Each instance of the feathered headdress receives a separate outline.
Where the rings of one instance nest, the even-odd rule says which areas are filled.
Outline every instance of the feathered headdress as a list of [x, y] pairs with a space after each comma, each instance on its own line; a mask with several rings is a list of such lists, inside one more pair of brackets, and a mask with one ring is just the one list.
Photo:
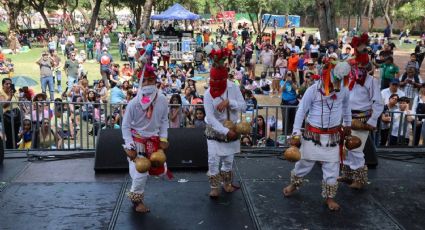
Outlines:
[[224, 48], [225, 49], [213, 49], [209, 54], [209, 56], [213, 62], [213, 65], [210, 71], [210, 93], [213, 98], [215, 98], [223, 94], [227, 87], [227, 82], [228, 72], [226, 62], [231, 53], [228, 49]]

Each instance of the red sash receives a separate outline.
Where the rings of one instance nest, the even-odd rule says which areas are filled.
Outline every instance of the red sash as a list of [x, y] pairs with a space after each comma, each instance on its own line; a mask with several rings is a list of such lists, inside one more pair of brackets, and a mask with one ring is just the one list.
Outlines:
[[[159, 136], [145, 137], [140, 136], [140, 134], [138, 134], [136, 130], [132, 129], [131, 131], [132, 133], [133, 141], [143, 144], [145, 148], [145, 154], [148, 159], [150, 159], [152, 153], [158, 151], [159, 147], [160, 140]], [[163, 166], [157, 167], [151, 167], [149, 171], [149, 175], [157, 176], [163, 174], [166, 170], [166, 174], [169, 179], [170, 179], [174, 178], [171, 172], [168, 168], [166, 169], [165, 162]]]

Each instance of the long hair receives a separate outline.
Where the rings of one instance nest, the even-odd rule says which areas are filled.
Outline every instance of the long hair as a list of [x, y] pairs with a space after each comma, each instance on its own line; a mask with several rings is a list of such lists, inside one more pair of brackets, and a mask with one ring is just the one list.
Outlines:
[[[179, 105], [182, 105], [182, 100], [180, 95], [178, 94], [173, 94], [170, 99], [169, 104], [174, 106], [171, 107], [179, 107]], [[177, 99], [178, 101], [178, 105], [175, 105], [173, 102], [174, 99]]]

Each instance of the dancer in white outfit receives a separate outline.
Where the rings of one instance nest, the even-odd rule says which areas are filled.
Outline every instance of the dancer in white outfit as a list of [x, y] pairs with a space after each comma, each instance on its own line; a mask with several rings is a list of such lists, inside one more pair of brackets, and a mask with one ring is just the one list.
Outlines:
[[[209, 168], [208, 173], [211, 189], [210, 198], [217, 198], [220, 193], [219, 187], [222, 181], [226, 192], [233, 192], [236, 188], [232, 183], [232, 170], [234, 154], [240, 152], [240, 145], [238, 136], [234, 130], [224, 123], [231, 123], [235, 124], [238, 120], [240, 113], [246, 109], [246, 105], [239, 88], [232, 82], [227, 80], [228, 76], [227, 67], [225, 67], [224, 62], [227, 57], [226, 55], [220, 56], [213, 53], [209, 55], [214, 60], [214, 65], [210, 72], [210, 88], [206, 90], [204, 100], [206, 116], [205, 120], [207, 124], [206, 131], [208, 150], [208, 160]], [[227, 53], [226, 49], [219, 52]], [[219, 168], [221, 162], [223, 165]]]
[[349, 60], [352, 65], [352, 73], [350, 76], [349, 91], [350, 89], [350, 104], [352, 112], [353, 126], [353, 134], [361, 139], [362, 145], [358, 148], [348, 151], [347, 157], [343, 164], [341, 171], [341, 177], [339, 181], [347, 183], [351, 188], [360, 189], [364, 187], [368, 180], [367, 175], [368, 168], [365, 164], [364, 154], [363, 150], [370, 131], [374, 130], [376, 128], [378, 119], [381, 115], [384, 107], [382, 97], [380, 91], [379, 79], [375, 78], [368, 73], [372, 70], [367, 53], [366, 46], [369, 42], [368, 34], [364, 34], [360, 37], [354, 37], [351, 45], [355, 50], [355, 59]]
[[168, 99], [156, 88], [156, 77], [152, 69], [147, 67], [143, 77], [140, 82], [141, 86], [136, 97], [130, 101], [124, 115], [122, 127], [122, 132], [129, 163], [129, 172], [132, 179], [132, 185], [128, 196], [134, 205], [135, 211], [143, 213], [149, 212], [149, 210], [144, 204], [144, 192], [148, 174], [151, 175], [161, 175], [167, 173], [166, 165], [150, 169], [147, 173], [139, 173], [136, 169], [135, 162], [131, 161], [137, 157], [145, 157], [149, 158], [151, 154], [159, 149], [165, 149], [168, 147], [167, 136], [167, 130], [169, 125], [168, 116]]
[[[336, 71], [332, 71], [332, 65], [329, 61], [323, 71], [322, 79], [307, 89], [301, 101], [296, 114], [294, 125], [294, 136], [301, 135], [301, 128], [304, 118], [306, 125], [301, 140], [301, 159], [295, 164], [295, 168], [291, 173], [291, 181], [289, 185], [283, 189], [284, 196], [289, 196], [301, 186], [304, 180], [303, 178], [311, 171], [316, 162], [322, 162], [321, 166], [323, 175], [322, 186], [322, 195], [329, 209], [334, 210], [339, 210], [339, 205], [334, 199], [336, 195], [338, 186], [337, 178], [339, 174], [340, 156], [341, 158], [340, 146], [343, 142], [342, 135], [350, 135], [351, 117], [351, 112], [349, 104], [349, 91], [344, 87], [340, 89], [341, 80], [348, 75], [350, 67], [347, 63], [339, 63], [335, 69]], [[332, 78], [333, 82], [330, 78], [331, 72], [334, 74]]]

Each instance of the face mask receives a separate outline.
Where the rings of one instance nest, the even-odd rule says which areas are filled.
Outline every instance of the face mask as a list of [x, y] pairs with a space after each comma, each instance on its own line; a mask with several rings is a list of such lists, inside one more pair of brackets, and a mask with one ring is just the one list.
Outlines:
[[157, 90], [156, 85], [150, 85], [148, 86], [143, 86], [141, 89], [141, 93], [144, 95], [150, 95], [156, 92]]

